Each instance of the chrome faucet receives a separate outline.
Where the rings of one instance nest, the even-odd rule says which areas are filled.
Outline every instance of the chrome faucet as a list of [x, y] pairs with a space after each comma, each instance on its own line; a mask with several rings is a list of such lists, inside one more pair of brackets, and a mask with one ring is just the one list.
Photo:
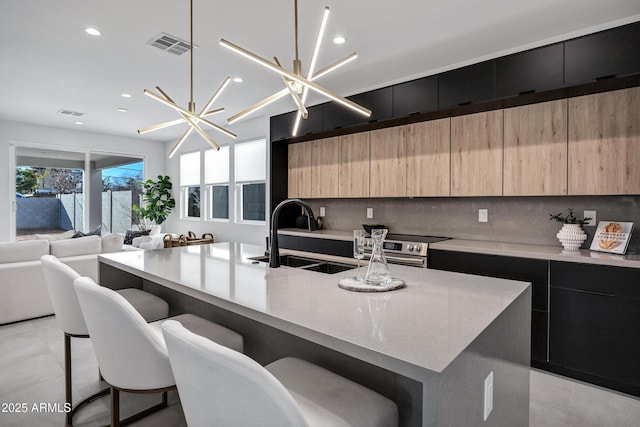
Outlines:
[[314, 217], [314, 215], [309, 205], [299, 199], [286, 199], [276, 206], [273, 212], [271, 220], [271, 229], [270, 233], [271, 239], [271, 246], [269, 256], [269, 266], [272, 268], [276, 268], [280, 267], [280, 261], [278, 241], [277, 231], [278, 227], [278, 218], [280, 211], [282, 208], [291, 204], [296, 204], [302, 207], [306, 211], [308, 220], [308, 230], [311, 231], [317, 230], [317, 223]]

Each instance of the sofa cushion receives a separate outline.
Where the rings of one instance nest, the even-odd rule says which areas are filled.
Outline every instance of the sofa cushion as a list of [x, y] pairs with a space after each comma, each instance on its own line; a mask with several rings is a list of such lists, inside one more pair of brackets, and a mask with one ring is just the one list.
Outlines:
[[49, 253], [49, 242], [45, 240], [29, 240], [31, 241], [11, 242], [6, 242], [0, 243], [0, 263], [7, 263], [29, 261], [39, 260], [41, 256], [45, 255]]
[[36, 240], [45, 240], [49, 242], [53, 241], [69, 239], [73, 237], [76, 233], [76, 231], [74, 230], [69, 230], [59, 234], [34, 234], [33, 239]]
[[124, 238], [123, 236], [118, 234], [112, 233], [107, 233], [101, 236], [102, 242], [102, 253], [109, 253], [121, 251], [123, 246]]
[[100, 236], [88, 236], [79, 238], [50, 242], [50, 254], [59, 258], [82, 255], [97, 254], [101, 253], [102, 249], [102, 240]]

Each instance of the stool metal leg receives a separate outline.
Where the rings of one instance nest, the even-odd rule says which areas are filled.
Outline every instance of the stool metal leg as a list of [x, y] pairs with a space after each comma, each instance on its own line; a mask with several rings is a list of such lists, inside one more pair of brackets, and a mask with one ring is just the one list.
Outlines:
[[73, 416], [86, 405], [108, 394], [110, 388], [106, 388], [91, 395], [79, 402], [74, 407], [72, 399], [72, 367], [71, 344], [71, 337], [89, 338], [86, 336], [77, 336], [64, 333], [64, 348], [65, 370], [65, 401], [71, 409], [66, 414], [66, 427], [73, 427]]

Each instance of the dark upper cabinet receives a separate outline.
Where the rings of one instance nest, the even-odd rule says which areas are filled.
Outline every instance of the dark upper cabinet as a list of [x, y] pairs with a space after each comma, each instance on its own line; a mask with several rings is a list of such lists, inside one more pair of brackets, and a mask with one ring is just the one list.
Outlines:
[[[300, 136], [308, 134], [312, 134], [320, 132], [323, 130], [323, 104], [314, 106], [311, 107], [307, 107], [308, 115], [308, 119], [302, 119], [296, 136]], [[298, 111], [294, 111], [294, 121], [296, 116], [297, 112]], [[293, 126], [291, 126], [290, 133]]]
[[579, 38], [565, 42], [565, 85], [572, 85], [591, 82], [601, 78], [613, 76], [621, 76], [640, 72], [640, 23], [635, 23]]
[[476, 64], [443, 73], [439, 75], [439, 108], [448, 108], [468, 103], [493, 99], [495, 96], [495, 61], [488, 61]]
[[560, 43], [519, 53], [496, 59], [496, 97], [500, 98], [518, 95], [524, 93], [561, 88], [563, 84], [563, 69], [564, 49], [563, 44]]
[[283, 139], [287, 139], [291, 137], [292, 128], [294, 123], [296, 111], [270, 117], [270, 141], [277, 141]]
[[367, 123], [373, 121], [388, 119], [392, 117], [392, 86], [387, 87], [363, 93], [347, 97], [350, 100], [371, 110], [373, 114], [369, 117], [364, 116], [334, 101], [324, 104], [323, 115], [323, 128], [325, 131], [340, 128], [354, 126]]
[[420, 113], [425, 113], [438, 110], [438, 76], [430, 76], [419, 79], [399, 84], [393, 86], [392, 116], [395, 118]]

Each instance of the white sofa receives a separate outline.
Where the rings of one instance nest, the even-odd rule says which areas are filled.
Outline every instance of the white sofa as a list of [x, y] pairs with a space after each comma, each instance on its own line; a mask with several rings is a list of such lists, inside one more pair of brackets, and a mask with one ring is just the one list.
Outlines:
[[82, 276], [91, 277], [94, 281], [98, 281], [98, 254], [122, 250], [123, 237], [116, 234], [106, 234], [101, 236], [91, 236], [58, 240], [54, 238], [16, 242], [8, 242], [0, 243], [0, 325], [8, 323], [53, 314], [53, 309], [47, 289], [39, 257], [48, 254], [55, 256], [78, 272]]

